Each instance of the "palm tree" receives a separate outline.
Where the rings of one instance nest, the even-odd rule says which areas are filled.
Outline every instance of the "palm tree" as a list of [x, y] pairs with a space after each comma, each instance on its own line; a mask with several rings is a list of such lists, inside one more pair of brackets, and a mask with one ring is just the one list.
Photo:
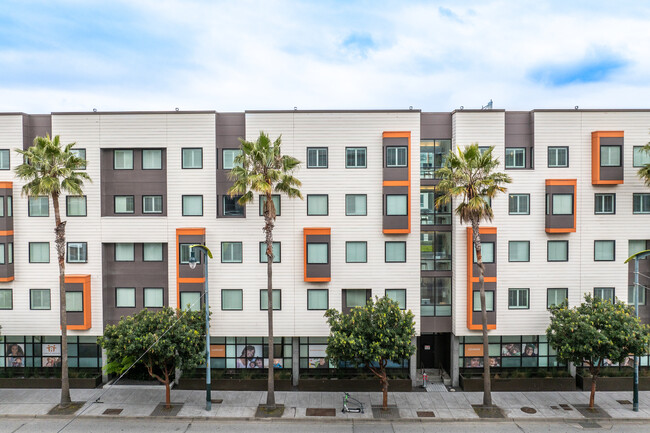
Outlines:
[[444, 167], [438, 171], [441, 180], [437, 187], [442, 194], [437, 200], [436, 205], [441, 206], [450, 203], [453, 198], [458, 196], [461, 200], [455, 211], [460, 218], [460, 223], [470, 223], [472, 227], [474, 246], [476, 253], [477, 263], [480, 271], [479, 278], [483, 341], [484, 390], [483, 403], [485, 407], [492, 407], [488, 342], [487, 317], [484, 284], [484, 276], [485, 270], [483, 262], [479, 227], [482, 220], [491, 221], [494, 215], [488, 200], [494, 198], [497, 193], [507, 191], [503, 184], [511, 183], [511, 179], [507, 174], [493, 171], [499, 166], [499, 161], [491, 155], [494, 147], [490, 147], [487, 151], [481, 152], [477, 142], [462, 150], [458, 147], [456, 152], [451, 152], [448, 156]]
[[[639, 177], [643, 180], [646, 186], [650, 187], [650, 162], [639, 169], [637, 173]], [[644, 152], [649, 155], [650, 155], [650, 143], [648, 143], [642, 148], [642, 152]]]
[[71, 403], [68, 376], [67, 323], [65, 281], [65, 229], [66, 221], [62, 221], [60, 214], [59, 197], [64, 193], [71, 195], [81, 195], [83, 191], [83, 184], [85, 180], [92, 181], [87, 173], [78, 170], [86, 165], [86, 161], [78, 157], [71, 150], [76, 143], [71, 143], [62, 148], [58, 134], [52, 141], [47, 134], [46, 137], [36, 137], [32, 146], [26, 150], [14, 149], [24, 157], [24, 162], [15, 169], [16, 177], [26, 182], [21, 191], [22, 196], [34, 197], [43, 196], [51, 197], [54, 209], [55, 223], [55, 243], [58, 257], [59, 271], [60, 310], [62, 370], [61, 377], [61, 393], [60, 406], [65, 407]]
[[293, 157], [281, 154], [281, 136], [272, 143], [267, 134], [261, 131], [258, 140], [252, 142], [241, 139], [241, 152], [234, 160], [236, 165], [229, 174], [230, 179], [234, 180], [234, 184], [228, 191], [231, 197], [240, 196], [238, 203], [244, 205], [254, 200], [254, 193], [261, 193], [265, 198], [263, 209], [267, 262], [267, 279], [268, 343], [268, 380], [267, 409], [275, 409], [274, 382], [274, 362], [273, 317], [272, 285], [273, 241], [273, 232], [276, 216], [276, 211], [272, 196], [274, 191], [292, 198], [298, 197], [302, 199], [302, 195], [299, 189], [301, 182], [293, 176], [293, 171], [299, 166], [300, 161]]

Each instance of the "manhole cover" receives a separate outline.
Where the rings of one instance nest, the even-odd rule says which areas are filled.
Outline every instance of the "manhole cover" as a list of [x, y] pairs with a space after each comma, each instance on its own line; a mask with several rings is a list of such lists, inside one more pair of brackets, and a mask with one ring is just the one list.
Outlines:
[[335, 417], [336, 415], [336, 409], [332, 408], [307, 408], [306, 411], [306, 416], [320, 416]]
[[567, 404], [559, 404], [559, 405], [563, 410], [568, 411], [572, 411], [573, 409]]
[[633, 403], [628, 400], [617, 400], [618, 403], [622, 405], [633, 405], [631, 404]]
[[533, 414], [537, 413], [537, 410], [533, 408], [529, 407], [523, 407], [522, 406], [521, 411], [528, 414]]
[[417, 416], [420, 417], [435, 417], [435, 415], [433, 411], [417, 411]]
[[122, 413], [123, 409], [113, 408], [109, 409], [107, 409], [102, 413], [105, 415], [119, 415]]

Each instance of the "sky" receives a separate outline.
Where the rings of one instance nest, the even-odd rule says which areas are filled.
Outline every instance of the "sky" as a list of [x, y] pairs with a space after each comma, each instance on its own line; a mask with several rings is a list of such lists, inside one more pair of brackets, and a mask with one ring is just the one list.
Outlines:
[[462, 1], [323, 0], [319, 1], [177, 0], [71, 0], [63, 1], [0, 0], [0, 112], [44, 113], [65, 111], [212, 110], [221, 111], [315, 109], [418, 109], [429, 111], [482, 108], [492, 99], [494, 108], [510, 110], [557, 108], [650, 108], [650, 1], [565, 0], [561, 1], [494, 0]]

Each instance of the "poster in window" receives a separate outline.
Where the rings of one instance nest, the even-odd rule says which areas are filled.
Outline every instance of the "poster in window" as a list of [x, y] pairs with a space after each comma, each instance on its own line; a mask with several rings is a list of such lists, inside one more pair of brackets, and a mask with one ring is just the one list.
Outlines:
[[483, 366], [483, 359], [478, 357], [474, 357], [470, 358], [465, 358], [465, 367], [468, 368], [482, 368]]
[[60, 357], [61, 355], [61, 344], [55, 343], [43, 343], [41, 347], [42, 347], [42, 356], [45, 357]]
[[24, 344], [14, 343], [7, 343], [6, 347], [7, 363], [7, 367], [24, 367]]
[[467, 357], [482, 357], [484, 353], [483, 346], [482, 344], [466, 344], [464, 348], [464, 356]]
[[501, 354], [501, 356], [509, 357], [510, 356], [521, 356], [521, 345], [517, 343], [508, 343], [502, 345]]
[[237, 368], [263, 368], [263, 354], [262, 345], [237, 345], [237, 350], [236, 351], [239, 355], [236, 364]]
[[529, 357], [538, 356], [538, 350], [537, 345], [529, 343], [525, 343], [527, 344], [522, 344], [522, 356]]
[[[274, 368], [283, 368], [283, 359], [279, 358], [274, 358]], [[268, 368], [268, 358], [264, 358], [264, 367], [267, 368]]]
[[308, 353], [309, 358], [308, 360], [309, 368], [313, 369], [318, 368], [328, 368], [328, 364], [326, 360], [326, 345], [310, 345]]
[[217, 345], [211, 344], [210, 347], [210, 357], [213, 358], [225, 358], [226, 356], [226, 346], [224, 345]]

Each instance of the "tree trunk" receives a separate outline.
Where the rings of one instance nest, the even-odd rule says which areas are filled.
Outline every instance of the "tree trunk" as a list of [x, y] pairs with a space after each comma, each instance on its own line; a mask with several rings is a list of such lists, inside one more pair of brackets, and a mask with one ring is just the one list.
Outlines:
[[387, 374], [385, 368], [382, 368], [381, 372], [382, 374], [382, 380], [381, 378], [383, 396], [382, 409], [387, 411], [388, 407], [388, 400], [387, 402], [388, 394], [388, 383]]
[[59, 198], [58, 194], [52, 194], [53, 205], [55, 217], [55, 242], [57, 253], [59, 268], [60, 315], [61, 337], [61, 388], [60, 405], [66, 408], [71, 402], [68, 372], [67, 322], [66, 300], [65, 279], [65, 228], [66, 222], [61, 220], [60, 215]]
[[[589, 408], [593, 408], [594, 407], [595, 399], [595, 395], [597, 384], [597, 379], [599, 375], [600, 370], [600, 366], [590, 366], [589, 370], [590, 370], [591, 375], [592, 379], [591, 389], [590, 393]], [[602, 360], [598, 362], [602, 363]]]
[[483, 378], [484, 384], [483, 407], [492, 407], [491, 390], [490, 365], [489, 356], [489, 346], [487, 320], [486, 300], [484, 282], [485, 269], [482, 259], [481, 242], [480, 238], [479, 225], [477, 221], [472, 221], [473, 238], [477, 257], [477, 262], [479, 269], [479, 281], [481, 308], [482, 333], [483, 339]]
[[267, 400], [266, 404], [267, 408], [272, 410], [276, 408], [274, 389], [274, 349], [273, 326], [273, 308], [272, 275], [273, 251], [273, 237], [272, 233], [274, 224], [274, 218], [275, 212], [271, 212], [271, 206], [273, 206], [272, 196], [269, 191], [266, 195], [266, 202], [264, 208], [264, 213], [265, 223], [264, 230], [266, 237], [267, 271], [267, 301], [268, 323], [268, 373], [267, 396]]

